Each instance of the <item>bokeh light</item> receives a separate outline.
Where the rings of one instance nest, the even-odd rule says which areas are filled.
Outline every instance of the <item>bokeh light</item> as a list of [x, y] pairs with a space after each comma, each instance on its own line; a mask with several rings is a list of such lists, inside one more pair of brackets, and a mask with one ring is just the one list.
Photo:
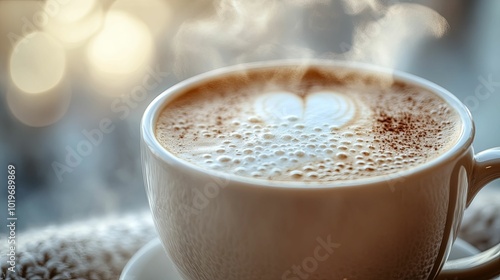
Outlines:
[[57, 85], [57, 86], [46, 91], [35, 94], [25, 92], [15, 87], [13, 87], [7, 92], [6, 97], [8, 107], [13, 116], [21, 122], [29, 126], [36, 127], [41, 127], [50, 125], [56, 122], [62, 118], [66, 112], [69, 106], [71, 98], [71, 91], [68, 83], [64, 82]]
[[66, 65], [66, 61], [65, 52], [62, 46], [50, 36], [42, 32], [35, 32], [26, 36], [16, 44], [12, 52], [10, 60], [10, 75], [13, 83], [22, 91], [33, 94], [45, 92], [56, 86], [62, 79], [65, 73]]
[[147, 27], [140, 21], [126, 13], [112, 11], [107, 14], [101, 31], [93, 38], [88, 47], [87, 52], [87, 56], [91, 66], [95, 69], [106, 74], [125, 74], [134, 72], [141, 66], [148, 62], [152, 53], [153, 45], [152, 37]]
[[114, 11], [119, 12], [119, 11], [126, 12], [133, 15], [138, 19], [142, 21], [149, 29], [153, 35], [157, 35], [167, 28], [172, 15], [171, 8], [167, 5], [167, 1], [157, 0], [140, 1], [134, 0], [117, 0], [111, 5], [110, 11]]
[[97, 1], [95, 0], [88, 0], [84, 1], [72, 0], [62, 2], [55, 0], [47, 0], [44, 7], [44, 11], [51, 11], [52, 15], [51, 16], [61, 22], [74, 22], [82, 19], [86, 16], [95, 8]]
[[46, 31], [66, 44], [67, 47], [72, 47], [87, 39], [98, 31], [102, 24], [103, 20], [102, 4], [96, 0], [89, 0], [83, 1], [73, 0], [65, 2], [60, 5], [58, 1], [50, 0], [46, 2], [44, 10], [51, 11], [49, 19], [45, 29]]
[[0, 41], [0, 69], [6, 73], [7, 69], [2, 67], [8, 67], [9, 57], [13, 46], [27, 34], [36, 31], [34, 26], [32, 24], [32, 15], [39, 11], [40, 5], [35, 1], [0, 1], [0, 37], [2, 38]]

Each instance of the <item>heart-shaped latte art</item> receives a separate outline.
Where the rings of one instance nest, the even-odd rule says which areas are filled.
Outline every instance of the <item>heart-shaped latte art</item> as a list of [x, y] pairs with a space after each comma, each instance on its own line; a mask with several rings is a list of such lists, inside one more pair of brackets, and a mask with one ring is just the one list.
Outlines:
[[280, 181], [333, 182], [340, 180], [351, 180], [389, 174], [421, 164], [447, 150], [454, 142], [449, 140], [458, 137], [461, 125], [459, 116], [438, 97], [423, 89], [403, 90], [373, 83], [343, 87], [300, 84], [300, 87], [278, 88], [266, 81], [263, 85], [252, 83], [250, 89], [242, 85], [242, 92], [219, 92], [219, 87], [209, 88], [206, 96], [191, 95], [173, 102], [169, 110], [164, 111], [156, 129], [158, 139], [165, 142], [164, 146], [180, 157], [200, 166], [213, 170], [249, 177]]
[[303, 98], [293, 93], [292, 92], [271, 92], [260, 97], [254, 102], [256, 112], [266, 123], [270, 124], [274, 123], [278, 124], [283, 121], [296, 118], [307, 127], [311, 127], [328, 124], [328, 125], [340, 127], [353, 120], [356, 112], [356, 104], [344, 95], [333, 91], [319, 91], [310, 93]]

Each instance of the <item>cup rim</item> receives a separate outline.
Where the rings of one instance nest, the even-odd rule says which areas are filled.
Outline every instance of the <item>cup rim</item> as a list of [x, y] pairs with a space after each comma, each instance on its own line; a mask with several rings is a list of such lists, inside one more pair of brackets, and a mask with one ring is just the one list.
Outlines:
[[[388, 68], [361, 62], [317, 59], [284, 59], [278, 60], [252, 62], [223, 67], [190, 77], [170, 87], [160, 94], [149, 104], [144, 113], [141, 122], [141, 138], [151, 152], [157, 157], [166, 163], [184, 168], [186, 171], [193, 172], [213, 178], [220, 178], [230, 183], [235, 182], [256, 186], [267, 187], [302, 189], [320, 189], [361, 186], [369, 185], [396, 180], [420, 173], [450, 161], [467, 151], [471, 145], [474, 137], [475, 129], [471, 114], [467, 107], [454, 95], [442, 87], [421, 77], [398, 70]], [[155, 135], [155, 124], [160, 114], [167, 103], [189, 89], [212, 78], [238, 71], [254, 70], [275, 67], [298, 66], [310, 66], [338, 68], [356, 71], [367, 74], [384, 75], [390, 75], [397, 80], [424, 88], [439, 96], [452, 107], [459, 114], [462, 124], [459, 138], [451, 148], [435, 158], [414, 167], [393, 173], [351, 180], [343, 180], [332, 182], [314, 182], [271, 180], [247, 177], [201, 167], [179, 157], [169, 151], [160, 144]]]

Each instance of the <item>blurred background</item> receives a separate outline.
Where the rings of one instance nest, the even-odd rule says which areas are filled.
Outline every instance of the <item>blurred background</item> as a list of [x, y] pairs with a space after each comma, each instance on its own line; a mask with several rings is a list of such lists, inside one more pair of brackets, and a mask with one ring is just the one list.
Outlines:
[[[33, 1], [1, 0], [0, 9], [0, 161], [3, 168], [12, 163], [17, 167], [17, 201], [18, 231], [111, 214], [129, 213], [147, 207], [140, 166], [139, 147], [139, 124], [143, 111], [152, 99], [176, 82], [211, 69], [244, 62], [285, 58], [316, 58], [364, 61], [417, 74], [442, 86], [453, 93], [468, 106], [476, 122], [476, 137], [474, 145], [477, 151], [500, 145], [500, 6], [500, 1], [490, 0], [474, 1], [320, 0], [256, 0], [250, 1], [228, 0], [84, 0], [57, 0]], [[497, 181], [479, 195], [500, 190]], [[6, 182], [6, 170], [0, 172], [1, 181]], [[5, 219], [6, 211], [0, 211], [0, 218]]]

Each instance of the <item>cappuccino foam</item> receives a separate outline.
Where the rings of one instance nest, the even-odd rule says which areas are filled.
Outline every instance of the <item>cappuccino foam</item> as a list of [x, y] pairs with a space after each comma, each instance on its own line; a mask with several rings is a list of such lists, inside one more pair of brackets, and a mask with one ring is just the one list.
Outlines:
[[386, 175], [423, 164], [445, 152], [455, 144], [460, 135], [461, 123], [459, 116], [444, 100], [423, 88], [397, 81], [387, 77], [316, 67], [303, 66], [253, 70], [238, 74], [234, 73], [211, 79], [186, 91], [166, 105], [156, 122], [156, 138], [167, 150], [179, 157], [201, 167], [243, 176], [270, 180], [287, 181], [328, 182]]

